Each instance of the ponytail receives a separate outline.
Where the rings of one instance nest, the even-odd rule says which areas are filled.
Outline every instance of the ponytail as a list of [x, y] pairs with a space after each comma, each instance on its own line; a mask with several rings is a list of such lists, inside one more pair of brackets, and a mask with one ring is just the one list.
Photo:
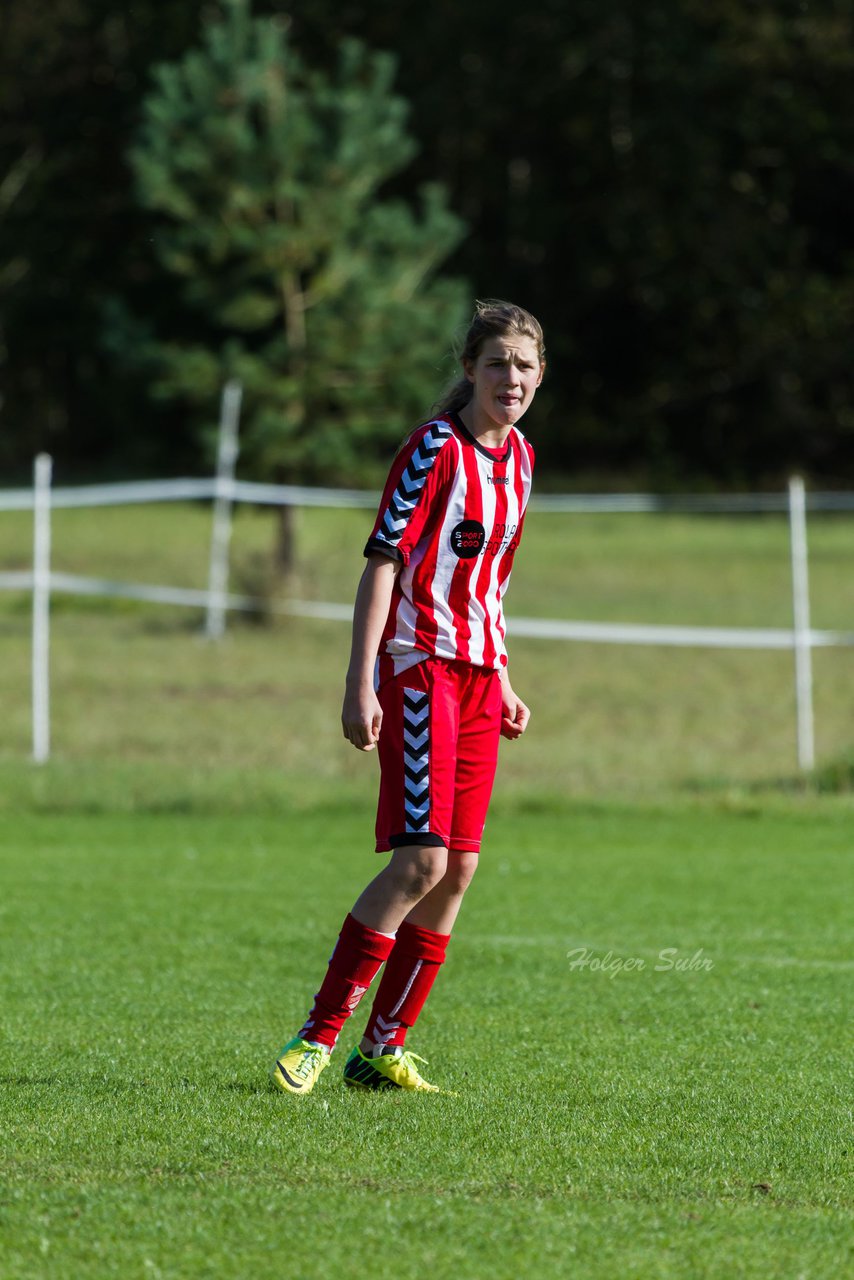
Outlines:
[[461, 377], [453, 384], [433, 407], [432, 413], [437, 417], [457, 413], [471, 401], [473, 394], [473, 384], [465, 377]]

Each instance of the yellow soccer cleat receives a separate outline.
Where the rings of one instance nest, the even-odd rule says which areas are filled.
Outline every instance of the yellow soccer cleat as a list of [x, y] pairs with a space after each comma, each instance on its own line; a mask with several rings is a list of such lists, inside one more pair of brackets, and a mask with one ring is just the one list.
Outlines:
[[271, 1072], [271, 1080], [281, 1090], [296, 1094], [307, 1094], [311, 1092], [319, 1076], [329, 1063], [330, 1051], [326, 1046], [314, 1044], [297, 1037], [288, 1042], [281, 1050]]
[[368, 1090], [401, 1089], [410, 1091], [441, 1092], [439, 1088], [423, 1079], [415, 1063], [427, 1061], [410, 1051], [402, 1051], [386, 1053], [374, 1058], [366, 1057], [357, 1046], [349, 1056], [344, 1069], [344, 1080], [347, 1085]]

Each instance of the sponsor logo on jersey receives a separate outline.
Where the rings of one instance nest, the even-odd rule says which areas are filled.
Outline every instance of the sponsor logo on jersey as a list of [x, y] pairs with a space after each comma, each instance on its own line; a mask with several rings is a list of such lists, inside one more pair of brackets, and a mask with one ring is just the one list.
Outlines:
[[493, 485], [503, 485], [505, 486], [509, 484], [509, 477], [505, 475], [505, 476], [492, 475], [487, 477], [487, 483]]
[[485, 540], [485, 528], [480, 522], [473, 520], [464, 520], [454, 527], [450, 534], [450, 543], [451, 549], [458, 558], [467, 559], [476, 557], [482, 550]]

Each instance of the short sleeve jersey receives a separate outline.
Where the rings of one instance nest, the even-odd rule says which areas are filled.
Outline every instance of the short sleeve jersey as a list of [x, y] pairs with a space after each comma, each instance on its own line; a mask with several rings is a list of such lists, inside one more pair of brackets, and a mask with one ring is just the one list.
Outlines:
[[402, 561], [380, 647], [380, 668], [390, 657], [395, 675], [430, 654], [494, 669], [507, 664], [503, 600], [521, 533], [532, 481], [534, 451], [523, 435], [513, 426], [502, 449], [489, 449], [479, 443], [454, 414], [438, 418], [416, 429], [397, 454], [385, 487], [374, 527], [364, 552], [378, 551]]

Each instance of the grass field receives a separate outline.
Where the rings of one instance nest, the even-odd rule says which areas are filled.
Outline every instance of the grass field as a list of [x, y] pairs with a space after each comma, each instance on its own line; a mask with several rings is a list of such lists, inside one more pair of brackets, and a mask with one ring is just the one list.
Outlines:
[[301, 1020], [341, 917], [373, 862], [349, 853], [355, 832], [369, 826], [370, 811], [348, 803], [256, 816], [52, 812], [21, 817], [4, 828], [2, 1104], [3, 1161], [0, 1206], [0, 1273], [8, 1280], [41, 1276], [271, 1277], [289, 1274], [309, 1248], [321, 1250], [324, 1273], [349, 1275], [387, 1259], [398, 1277], [517, 1277], [535, 1264], [539, 1277], [840, 1277], [850, 1267], [850, 1081], [843, 994], [852, 972], [841, 886], [850, 878], [850, 810], [834, 802], [728, 812], [704, 806], [499, 805], [491, 824], [490, 851], [468, 900], [448, 962], [413, 1043], [430, 1059], [430, 1074], [458, 1097], [366, 1097], [346, 1092], [334, 1063], [309, 1099], [291, 1100], [266, 1089], [270, 1055]]
[[[292, 1101], [266, 1087], [271, 1056], [302, 1019], [344, 913], [377, 863], [370, 850], [375, 763], [346, 748], [336, 723], [347, 628], [318, 622], [236, 623], [220, 647], [199, 640], [197, 613], [58, 599], [53, 624], [53, 761], [42, 769], [29, 765], [27, 600], [0, 595], [0, 815], [0, 967], [0, 1278], [202, 1277], [223, 1280], [387, 1270], [402, 1278], [620, 1278], [838, 1277], [851, 1271], [851, 1037], [845, 998], [851, 987], [852, 716], [851, 650], [815, 654], [819, 774], [796, 781], [790, 657], [519, 642], [512, 649], [514, 683], [535, 709], [529, 737], [504, 749], [482, 867], [467, 898], [446, 968], [412, 1040], [451, 1097], [353, 1096], [334, 1063], [310, 1098]], [[786, 526], [775, 520], [547, 516], [530, 525], [509, 600], [518, 615], [783, 626], [788, 623]], [[198, 585], [205, 577], [207, 518], [202, 508], [56, 514], [56, 567], [117, 578]], [[366, 513], [304, 514], [296, 595], [348, 601], [354, 589]], [[811, 525], [814, 624], [849, 630], [850, 520]], [[241, 511], [235, 535], [236, 586], [257, 588], [270, 520]], [[6, 515], [0, 525], [0, 569], [27, 567], [28, 521]], [[344, 1030], [345, 1049], [361, 1034], [361, 1020]], [[840, 793], [821, 793], [832, 774]]]

